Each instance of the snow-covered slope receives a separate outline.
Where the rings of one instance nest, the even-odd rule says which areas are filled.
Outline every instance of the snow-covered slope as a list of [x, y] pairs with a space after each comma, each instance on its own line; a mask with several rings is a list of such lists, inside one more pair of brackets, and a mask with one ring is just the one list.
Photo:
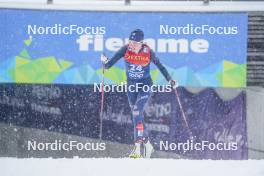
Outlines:
[[185, 160], [163, 159], [96, 159], [82, 159], [78, 158], [68, 159], [27, 159], [5, 158], [0, 158], [0, 175], [3, 176], [113, 176], [167, 176], [171, 175], [176, 176], [264, 176], [264, 160], [233, 161], [229, 161], [195, 160]]

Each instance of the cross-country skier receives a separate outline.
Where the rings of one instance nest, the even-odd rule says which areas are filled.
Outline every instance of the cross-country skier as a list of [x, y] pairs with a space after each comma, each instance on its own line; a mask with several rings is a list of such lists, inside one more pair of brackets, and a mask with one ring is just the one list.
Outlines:
[[[134, 86], [138, 85], [143, 86], [152, 86], [152, 80], [150, 74], [150, 63], [153, 62], [158, 68], [163, 75], [173, 88], [177, 87], [176, 86], [176, 81], [172, 80], [166, 69], [160, 62], [153, 51], [149, 46], [143, 43], [144, 35], [143, 30], [137, 29], [132, 31], [130, 35], [128, 44], [124, 46], [116, 52], [114, 56], [109, 60], [103, 53], [101, 56], [101, 60], [107, 70], [116, 63], [120, 58], [124, 58], [125, 62], [127, 82], [128, 87], [132, 85]], [[153, 147], [149, 140], [148, 135], [144, 121], [143, 111], [146, 104], [151, 95], [151, 91], [144, 92], [143, 89], [138, 89], [140, 90], [135, 92], [129, 91], [127, 93], [128, 99], [130, 107], [132, 112], [132, 116], [134, 125], [134, 138], [135, 146], [129, 157], [133, 158], [137, 158], [144, 157], [149, 158], [153, 151]], [[144, 152], [141, 152], [141, 147], [143, 144], [144, 148]]]

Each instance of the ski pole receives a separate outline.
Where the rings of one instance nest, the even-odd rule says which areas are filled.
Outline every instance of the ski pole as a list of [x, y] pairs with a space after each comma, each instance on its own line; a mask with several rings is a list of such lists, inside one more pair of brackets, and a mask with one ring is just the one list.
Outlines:
[[104, 102], [104, 79], [105, 65], [103, 64], [102, 74], [102, 78], [101, 91], [101, 101], [100, 116], [100, 126], [99, 137], [100, 141], [102, 138], [102, 134], [103, 122], [103, 118]]
[[178, 102], [182, 115], [184, 121], [188, 132], [191, 140], [193, 140], [193, 136], [189, 126], [187, 120], [186, 116], [181, 103], [178, 91], [177, 92], [177, 88], [175, 88], [175, 92], [176, 98]]

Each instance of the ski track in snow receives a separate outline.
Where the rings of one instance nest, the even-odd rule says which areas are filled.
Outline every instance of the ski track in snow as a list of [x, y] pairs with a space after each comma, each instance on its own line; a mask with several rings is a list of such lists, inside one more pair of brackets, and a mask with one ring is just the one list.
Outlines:
[[177, 176], [264, 176], [264, 160], [254, 160], [240, 161], [222, 160], [218, 161], [208, 160], [185, 160], [163, 159], [128, 159], [130, 158], [114, 159], [107, 158], [99, 159], [83, 159], [79, 158], [67, 159], [50, 159], [52, 158], [41, 159], [31, 158], [27, 159], [5, 158], [1, 158], [0, 161], [1, 176], [60, 176], [113, 176], [133, 176], [137, 175], [144, 176], [166, 176], [170, 175]]

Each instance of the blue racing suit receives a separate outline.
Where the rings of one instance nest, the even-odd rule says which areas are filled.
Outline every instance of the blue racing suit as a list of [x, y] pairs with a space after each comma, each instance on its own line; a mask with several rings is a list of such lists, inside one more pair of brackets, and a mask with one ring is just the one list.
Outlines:
[[142, 47], [138, 53], [131, 52], [127, 44], [118, 50], [115, 54], [110, 60], [110, 61], [105, 64], [105, 68], [108, 69], [117, 62], [120, 58], [124, 58], [125, 62], [127, 82], [127, 86], [130, 87], [134, 86], [134, 87], [138, 86], [138, 90], [137, 88], [136, 91], [128, 91], [127, 93], [129, 104], [131, 109], [134, 126], [134, 138], [135, 142], [147, 140], [148, 138], [148, 131], [146, 130], [146, 126], [144, 122], [144, 118], [143, 114], [144, 108], [151, 95], [151, 89], [142, 89], [147, 86], [151, 87], [153, 83], [150, 74], [150, 63], [153, 62], [158, 68], [166, 79], [167, 81], [172, 80], [166, 69], [160, 62], [158, 58], [156, 57], [154, 52], [144, 43]]

